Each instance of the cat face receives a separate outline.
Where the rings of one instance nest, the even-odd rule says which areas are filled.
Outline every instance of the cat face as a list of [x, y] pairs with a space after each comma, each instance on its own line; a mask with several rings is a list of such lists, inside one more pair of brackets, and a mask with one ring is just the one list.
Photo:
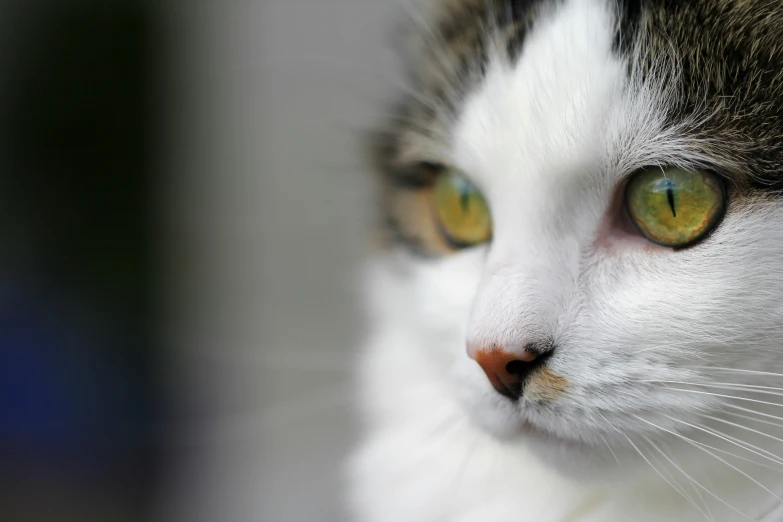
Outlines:
[[735, 401], [751, 386], [767, 384], [762, 371], [777, 372], [783, 367], [783, 256], [783, 206], [775, 191], [783, 163], [783, 112], [776, 93], [783, 87], [782, 14], [767, 13], [766, 2], [619, 2], [589, 0], [525, 1], [442, 2], [411, 61], [412, 95], [400, 104], [399, 116], [376, 143], [375, 160], [386, 181], [385, 208], [393, 235], [411, 250], [409, 289], [415, 294], [415, 327], [429, 340], [420, 349], [432, 351], [433, 375], [449, 375], [461, 403], [478, 424], [499, 437], [534, 441], [543, 456], [564, 462], [613, 447], [627, 447], [674, 433], [701, 440], [695, 426], [708, 417], [727, 419], [748, 404]]

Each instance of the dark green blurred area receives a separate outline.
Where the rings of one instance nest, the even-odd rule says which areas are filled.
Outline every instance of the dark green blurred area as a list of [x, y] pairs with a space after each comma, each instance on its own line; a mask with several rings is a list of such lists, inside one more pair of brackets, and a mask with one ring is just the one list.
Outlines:
[[129, 1], [20, 1], [1, 6], [0, 101], [0, 384], [0, 521], [145, 520], [163, 462], [156, 431], [163, 397], [159, 394], [161, 347], [155, 325], [162, 290], [158, 275], [161, 242], [158, 191], [165, 184], [160, 153], [165, 139], [164, 66], [167, 47], [165, 33], [156, 14], [161, 2]]

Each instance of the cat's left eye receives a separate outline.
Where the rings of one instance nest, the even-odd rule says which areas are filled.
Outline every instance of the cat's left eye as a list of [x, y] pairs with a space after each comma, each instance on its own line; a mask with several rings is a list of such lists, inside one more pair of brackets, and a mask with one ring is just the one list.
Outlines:
[[491, 235], [492, 225], [488, 204], [478, 188], [464, 177], [452, 170], [446, 170], [439, 174], [433, 188], [432, 202], [434, 215], [438, 229], [450, 245], [457, 248], [473, 246], [488, 241]]
[[704, 238], [718, 225], [724, 214], [726, 203], [726, 191], [722, 180], [712, 172], [696, 170], [692, 171], [675, 168], [650, 168], [637, 173], [630, 180], [626, 188], [626, 204], [630, 217], [642, 235], [654, 243], [673, 248], [683, 248], [694, 244]]

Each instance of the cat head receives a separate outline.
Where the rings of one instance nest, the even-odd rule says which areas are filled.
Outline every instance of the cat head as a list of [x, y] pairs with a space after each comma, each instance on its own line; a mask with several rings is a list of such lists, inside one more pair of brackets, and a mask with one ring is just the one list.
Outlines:
[[496, 436], [537, 441], [542, 453], [571, 457], [583, 448], [627, 447], [673, 433], [699, 438], [695, 428], [711, 417], [728, 419], [743, 407], [762, 411], [763, 405], [736, 401], [753, 385], [768, 384], [763, 373], [783, 370], [783, 208], [778, 190], [783, 184], [783, 47], [783, 14], [764, 1], [649, 1], [567, 0], [563, 1], [457, 0], [432, 3], [412, 17], [420, 35], [408, 57], [410, 87], [373, 143], [373, 161], [384, 182], [384, 209], [390, 235], [408, 251], [417, 328], [429, 336], [420, 349], [433, 351], [433, 374], [452, 372], [456, 393], [474, 420]]

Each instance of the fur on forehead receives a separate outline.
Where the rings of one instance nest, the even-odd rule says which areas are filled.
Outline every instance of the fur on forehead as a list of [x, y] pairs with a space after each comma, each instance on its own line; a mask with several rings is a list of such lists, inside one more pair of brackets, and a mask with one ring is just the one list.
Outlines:
[[[667, 91], [667, 125], [678, 129], [693, 154], [724, 168], [726, 176], [754, 182], [757, 186], [779, 188], [783, 156], [782, 104], [777, 101], [783, 78], [783, 10], [766, 0], [605, 0], [605, 5], [616, 13], [615, 48], [637, 81], [633, 89], [652, 84]], [[410, 32], [403, 34], [409, 48], [407, 59], [410, 89], [396, 105], [395, 114], [375, 137], [386, 153], [374, 156], [376, 164], [383, 172], [424, 160], [446, 161], [444, 150], [464, 101], [484, 80], [490, 53], [498, 51], [514, 63], [524, 48], [525, 39], [538, 20], [570, 3], [563, 0], [437, 0], [417, 1], [407, 0]]]

